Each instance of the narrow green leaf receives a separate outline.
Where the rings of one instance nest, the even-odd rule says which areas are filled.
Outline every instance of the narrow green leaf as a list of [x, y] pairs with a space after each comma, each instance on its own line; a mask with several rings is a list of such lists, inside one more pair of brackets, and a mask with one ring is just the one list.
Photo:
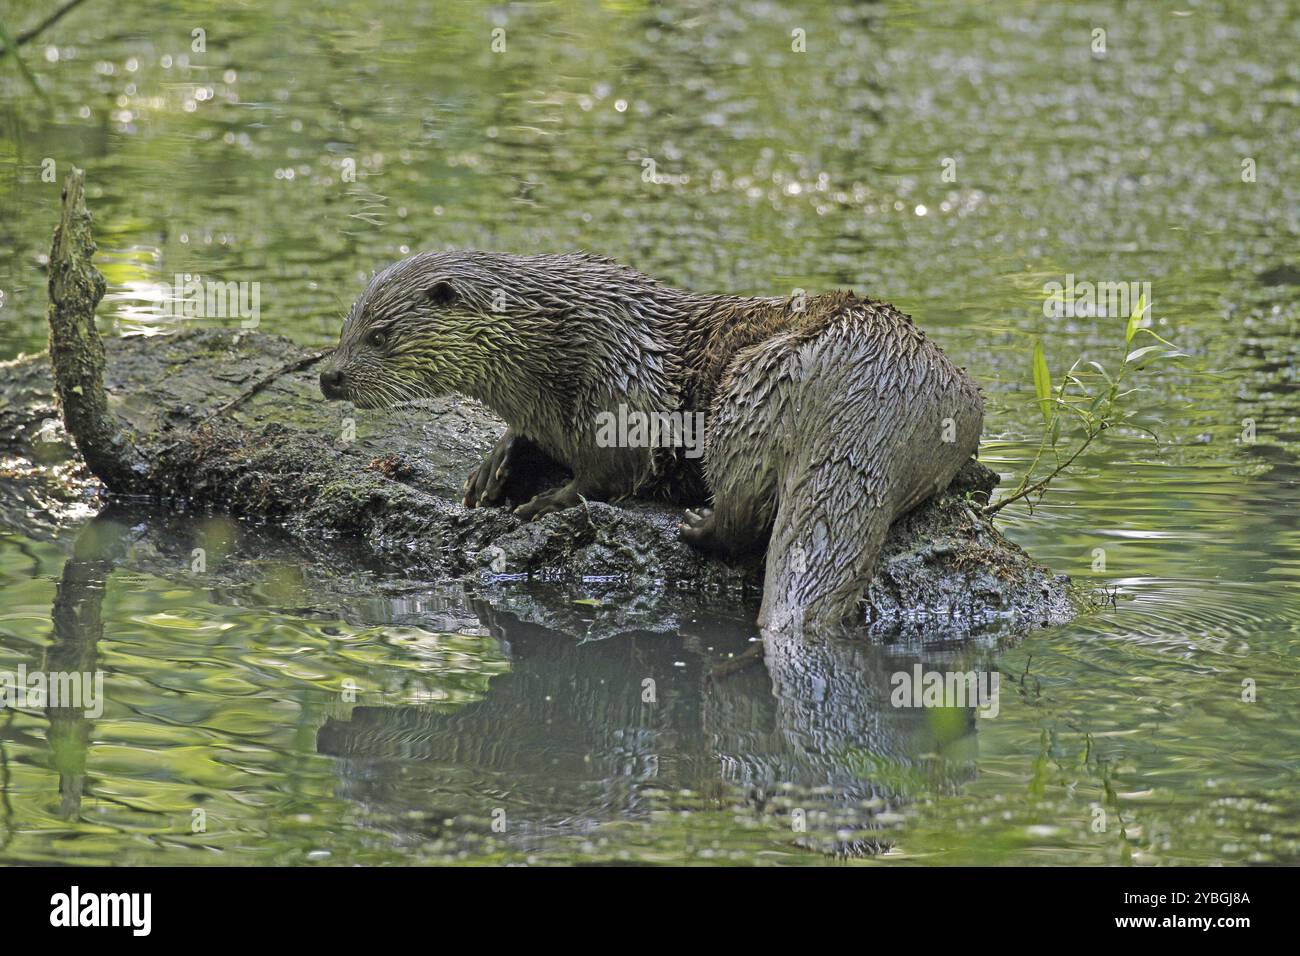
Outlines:
[[1033, 381], [1045, 424], [1051, 423], [1051, 382], [1049, 369], [1046, 362], [1041, 340], [1035, 343], [1033, 355]]
[[1165, 349], [1160, 346], [1152, 345], [1154, 346], [1146, 346], [1135, 350], [1127, 355], [1125, 361], [1126, 363], [1137, 363], [1156, 352], [1155, 357], [1165, 354]]
[[1150, 335], [1171, 348], [1176, 348], [1173, 343], [1158, 334], [1149, 328], [1142, 327], [1136, 330], [1137, 333], [1145, 333]]
[[1141, 319], [1147, 308], [1144, 295], [1140, 295], [1132, 313], [1129, 318], [1126, 330], [1126, 346], [1131, 343], [1138, 329]]
[[1088, 364], [1094, 368], [1105, 380], [1108, 384], [1112, 381], [1109, 375], [1101, 364], [1095, 361], [1089, 361]]

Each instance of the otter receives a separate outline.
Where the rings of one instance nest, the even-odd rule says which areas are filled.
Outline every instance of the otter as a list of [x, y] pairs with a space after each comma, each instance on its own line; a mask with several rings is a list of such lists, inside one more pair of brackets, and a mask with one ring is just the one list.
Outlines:
[[[529, 442], [571, 471], [573, 479], [516, 507], [526, 521], [587, 501], [658, 495], [683, 503], [711, 501], [711, 507], [689, 508], [679, 529], [682, 539], [699, 548], [730, 556], [767, 549], [759, 625], [766, 631], [827, 629], [862, 620], [860, 606], [893, 520], [943, 489], [979, 447], [984, 406], [979, 388], [908, 317], [886, 303], [845, 291], [781, 298], [700, 294], [667, 286], [611, 259], [586, 254], [518, 255], [468, 251], [420, 253], [374, 274], [345, 320], [337, 347], [319, 375], [323, 395], [370, 409], [455, 392], [479, 399], [509, 426], [493, 450], [464, 483], [467, 508], [497, 504], [519, 448]], [[602, 424], [618, 413], [705, 415], [702, 458], [678, 442], [611, 442]]]

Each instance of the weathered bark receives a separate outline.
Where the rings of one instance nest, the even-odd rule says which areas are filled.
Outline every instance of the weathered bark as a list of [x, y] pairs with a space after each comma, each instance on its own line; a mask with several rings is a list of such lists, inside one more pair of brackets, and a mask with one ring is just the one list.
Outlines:
[[[520, 618], [580, 634], [591, 627], [592, 608], [543, 597], [515, 583], [516, 577], [605, 596], [598, 614], [602, 627], [673, 627], [680, 619], [682, 592], [757, 602], [761, 562], [724, 563], [706, 557], [678, 540], [679, 509], [639, 502], [616, 506], [596, 502], [527, 524], [500, 508], [466, 510], [458, 504], [461, 482], [492, 444], [503, 425], [479, 404], [451, 396], [415, 410], [360, 413], [320, 401], [311, 353], [276, 335], [220, 330], [186, 331], [171, 336], [108, 342], [109, 367], [92, 318], [104, 284], [89, 261], [93, 252], [80, 172], [73, 172], [51, 264], [51, 355], [64, 422], [94, 475], [114, 494], [145, 494], [176, 505], [213, 509], [276, 523], [312, 555], [350, 545], [357, 556], [422, 579], [471, 585]], [[866, 595], [866, 621], [877, 628], [952, 635], [994, 624], [1024, 627], [1065, 619], [1073, 612], [1067, 581], [1039, 566], [977, 514], [971, 503], [986, 500], [997, 476], [972, 461], [946, 492], [899, 521], [889, 533], [875, 580]], [[77, 494], [68, 465], [58, 481], [36, 463], [58, 456], [35, 435], [48, 409], [37, 359], [8, 364], [0, 407], [0, 442], [28, 516], [16, 523], [41, 525], [40, 511]], [[517, 497], [561, 476], [540, 469], [522, 477]], [[355, 416], [356, 437], [346, 425]], [[33, 501], [44, 503], [31, 518]]]

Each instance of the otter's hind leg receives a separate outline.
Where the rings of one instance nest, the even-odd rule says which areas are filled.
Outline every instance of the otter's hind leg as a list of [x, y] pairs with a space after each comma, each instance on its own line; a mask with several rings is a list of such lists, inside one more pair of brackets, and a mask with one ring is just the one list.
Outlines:
[[852, 623], [877, 564], [879, 554], [895, 512], [891, 502], [875, 503], [867, 491], [874, 483], [871, 465], [850, 454], [825, 454], [826, 449], [814, 446], [783, 481], [778, 510], [768, 548], [762, 602], [758, 622], [763, 631], [799, 636]]
[[682, 538], [702, 548], [731, 554], [767, 547], [764, 596], [758, 624], [780, 633], [838, 625], [856, 609], [894, 513], [894, 499], [880, 496], [891, 484], [885, 471], [893, 458], [885, 450], [896, 440], [869, 390], [852, 384], [869, 379], [838, 354], [840, 343], [832, 339], [798, 344], [791, 335], [779, 335], [737, 355], [710, 417], [706, 451], [706, 472], [714, 500], [712, 513], [688, 514]]
[[[785, 427], [793, 439], [777, 492], [780, 503], [769, 544], [760, 625], [778, 631], [826, 630], [862, 621], [862, 601], [874, 575], [888, 530], [898, 516], [943, 488], [978, 445], [981, 418], [978, 391], [936, 350], [917, 347], [924, 340], [910, 327], [889, 329], [894, 339], [881, 347], [878, 339], [852, 323], [832, 325], [789, 357], [800, 386]], [[955, 424], [956, 437], [947, 435], [946, 422]]]

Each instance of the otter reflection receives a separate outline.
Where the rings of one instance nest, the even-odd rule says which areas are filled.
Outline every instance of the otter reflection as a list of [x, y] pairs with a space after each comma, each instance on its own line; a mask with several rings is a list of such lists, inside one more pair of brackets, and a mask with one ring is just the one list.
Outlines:
[[[917, 659], [863, 640], [791, 643], [768, 637], [764, 662], [718, 678], [717, 664], [754, 646], [744, 610], [703, 619], [675, 634], [601, 628], [602, 611], [590, 629], [611, 637], [586, 641], [556, 628], [572, 629], [563, 602], [532, 603], [519, 594], [513, 604], [563, 624], [547, 628], [493, 610], [482, 602], [458, 603], [457, 619], [473, 614], [490, 631], [512, 663], [510, 672], [492, 679], [482, 699], [454, 708], [361, 702], [317, 727], [317, 750], [333, 757], [339, 793], [357, 807], [352, 822], [402, 846], [489, 838], [515, 850], [545, 846], [548, 840], [593, 833], [608, 822], [645, 821], [659, 810], [722, 809], [774, 834], [778, 841], [832, 851], [869, 851], [890, 840], [887, 814], [923, 793], [953, 790], [974, 772], [974, 711], [892, 707], [890, 674], [910, 670]], [[184, 566], [194, 529], [137, 523], [129, 512], [97, 518], [84, 529], [63, 570], [51, 614], [54, 634], [40, 667], [47, 672], [91, 673], [97, 670], [105, 584], [117, 566], [147, 567], [152, 573]], [[46, 708], [51, 765], [58, 771], [60, 814], [75, 820], [89, 786], [85, 757], [95, 723], [84, 708]], [[223, 582], [257, 574], [233, 560], [210, 574], [215, 595]], [[360, 605], [352, 592], [333, 596], [369, 623], [383, 623], [384, 610]], [[407, 625], [430, 627], [444, 615], [404, 611]], [[257, 539], [256, 552], [269, 553], [274, 542]], [[504, 833], [492, 828], [503, 817]]]
[[604, 820], [645, 817], [651, 810], [682, 807], [679, 796], [689, 790], [688, 805], [729, 808], [791, 835], [791, 842], [833, 852], [871, 852], [890, 842], [875, 819], [921, 792], [950, 791], [974, 773], [974, 711], [943, 711], [890, 706], [890, 674], [911, 668], [917, 657], [893, 655], [863, 640], [791, 644], [768, 638], [765, 662], [716, 679], [712, 669], [729, 652], [744, 652], [750, 632], [739, 617], [698, 624], [682, 636], [630, 632], [587, 643], [483, 608], [480, 617], [512, 658], [512, 672], [493, 679], [486, 698], [449, 711], [422, 706], [357, 704], [344, 718], [331, 718], [317, 731], [318, 752], [338, 757], [341, 793], [366, 810], [360, 821], [402, 842], [467, 833], [528, 851], [544, 847], [549, 837], [590, 833]]

